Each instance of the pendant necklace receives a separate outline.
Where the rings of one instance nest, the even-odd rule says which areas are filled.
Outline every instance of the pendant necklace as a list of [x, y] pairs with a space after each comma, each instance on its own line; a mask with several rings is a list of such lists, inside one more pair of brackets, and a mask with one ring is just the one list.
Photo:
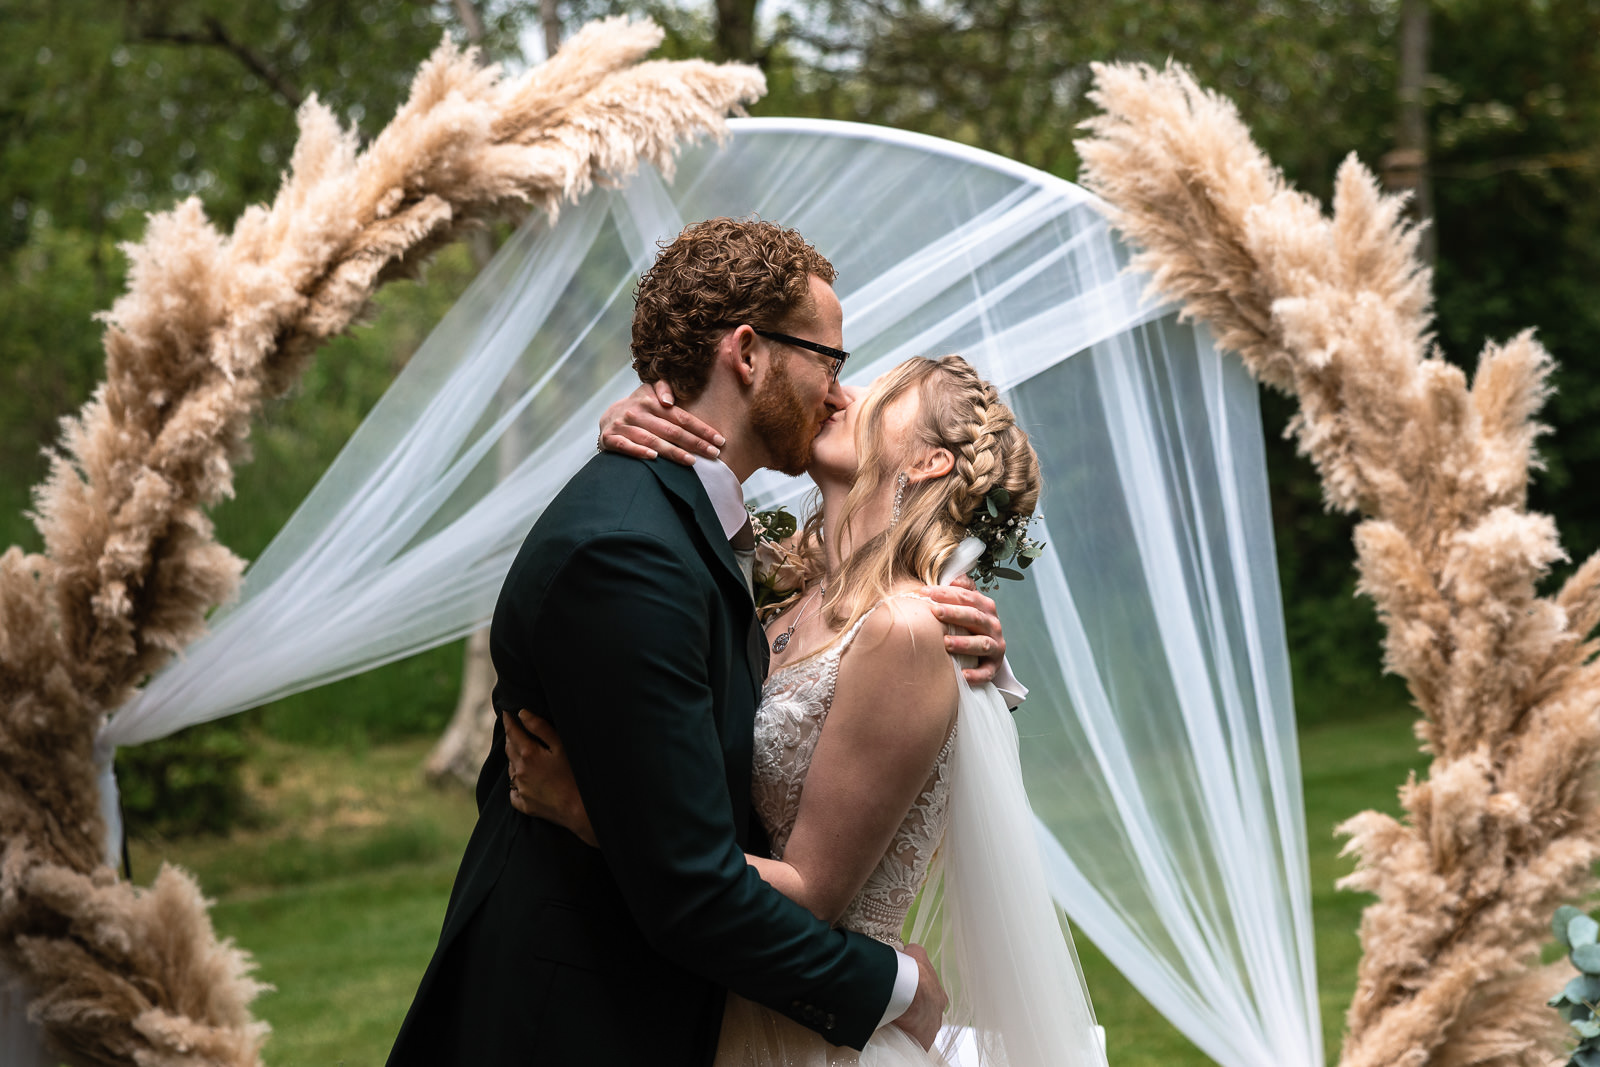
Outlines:
[[[778, 635], [772, 640], [771, 649], [774, 654], [780, 654], [787, 648], [794, 633], [798, 626], [806, 618], [806, 610], [798, 611], [794, 622], [792, 622], [786, 630]], [[826, 591], [825, 585], [820, 585], [817, 592], [825, 597]], [[816, 599], [818, 593], [814, 593], [810, 599]]]

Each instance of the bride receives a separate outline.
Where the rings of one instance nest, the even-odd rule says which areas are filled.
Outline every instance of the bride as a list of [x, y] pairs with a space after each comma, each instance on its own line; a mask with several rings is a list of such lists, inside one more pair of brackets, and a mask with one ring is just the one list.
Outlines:
[[[1081, 984], [1062, 980], [1069, 952], [1040, 881], [1026, 916], [968, 913], [986, 902], [954, 898], [959, 885], [994, 898], [994, 883], [1027, 877], [1030, 825], [965, 829], [1020, 840], [1022, 857], [1001, 867], [946, 831], [963, 802], [981, 823], [1003, 799], [1009, 782], [992, 771], [996, 745], [958, 752], [965, 733], [992, 733], [996, 714], [1007, 731], [1011, 724], [991, 685], [972, 691], [944, 647], [945, 628], [918, 590], [954, 570], [986, 573], [1027, 547], [1024, 530], [1039, 493], [1039, 462], [998, 392], [957, 355], [901, 363], [829, 420], [816, 438], [809, 473], [819, 489], [821, 508], [806, 521], [790, 560], [803, 579], [799, 595], [766, 624], [773, 655], [756, 722], [752, 799], [771, 839], [772, 855], [747, 858], [767, 882], [826, 921], [900, 948], [908, 914], [939, 859], [944, 875], [959, 869], [966, 882], [943, 881], [943, 963], [955, 968], [956, 1018], [973, 1025], [988, 1063], [1102, 1063]], [[730, 992], [716, 1062], [725, 1067], [805, 1067], [858, 1062], [855, 1051], [837, 1047], [785, 1016]], [[548, 749], [508, 730], [515, 807], [529, 814], [568, 813], [558, 819], [584, 838], [593, 837], [558, 760], [559, 740], [545, 723], [523, 716]], [[613, 450], [651, 449], [675, 456], [674, 445], [700, 446], [659, 420], [668, 411], [638, 394], [609, 411], [602, 437]], [[876, 1031], [859, 1060], [870, 1065], [946, 1063], [939, 1050], [927, 1052], [896, 1026]], [[1047, 945], [1029, 947], [972, 927], [997, 921], [1015, 937], [1018, 917], [1048, 920]], [[987, 998], [1017, 1002], [999, 1014], [977, 1010]], [[997, 754], [1015, 768], [1015, 731]], [[1006, 990], [1004, 972], [1033, 977]], [[1022, 958], [1040, 952], [1049, 957], [1042, 970]]]

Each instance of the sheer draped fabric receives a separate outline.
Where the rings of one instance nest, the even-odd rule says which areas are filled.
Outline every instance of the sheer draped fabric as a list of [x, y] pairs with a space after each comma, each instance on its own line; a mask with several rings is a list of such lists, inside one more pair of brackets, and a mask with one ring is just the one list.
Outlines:
[[[1037, 536], [1049, 545], [1025, 581], [998, 594], [1014, 667], [1033, 691], [1014, 719], [1044, 873], [1055, 901], [1152, 1003], [1210, 1057], [1229, 1067], [1322, 1064], [1300, 783], [1255, 384], [1170, 306], [1150, 304], [1092, 197], [1068, 182], [962, 146], [881, 128], [801, 120], [740, 120], [728, 142], [686, 150], [672, 184], [648, 170], [567, 210], [555, 226], [532, 220], [515, 235], [410, 362], [288, 524], [248, 572], [240, 599], [215, 614], [211, 631], [111, 718], [100, 737], [102, 755], [415, 653], [484, 626], [513, 553], [545, 503], [592, 451], [599, 412], [636, 384], [627, 359], [633, 283], [662, 241], [700, 217], [754, 213], [797, 228], [838, 266], [849, 360], [843, 378], [859, 386], [908, 356], [959, 352], [1002, 388], [1040, 451], [1045, 487]], [[763, 473], [746, 485], [752, 503], [800, 506], [808, 483]]]
[[[940, 1047], [947, 1059], [966, 1067], [1106, 1067], [1106, 1054], [1069, 931], [1058, 919], [1022, 775], [1018, 729], [1000, 694], [991, 684], [972, 689], [958, 670], [959, 712], [948, 768], [948, 823], [911, 926], [911, 941], [927, 945], [951, 1000]], [[983, 542], [969, 537], [947, 562], [941, 580], [946, 585], [967, 571], [983, 552]]]

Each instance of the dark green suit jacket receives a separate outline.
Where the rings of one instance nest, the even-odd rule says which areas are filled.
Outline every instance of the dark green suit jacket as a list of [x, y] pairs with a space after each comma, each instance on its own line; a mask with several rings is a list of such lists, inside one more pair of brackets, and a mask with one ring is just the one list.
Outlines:
[[500, 725], [477, 787], [480, 815], [455, 883], [439, 943], [389, 1059], [390, 1066], [709, 1064], [715, 1052], [726, 988], [787, 1014], [837, 1044], [862, 1047], [882, 1016], [898, 969], [894, 952], [871, 939], [834, 930], [759, 880], [742, 854], [766, 846], [749, 801], [753, 724], [765, 660], [749, 592], [703, 488], [692, 469], [599, 454], [569, 482], [530, 532], [505, 581], [490, 631], [498, 710], [529, 708], [559, 729], [601, 849], [589, 849], [564, 829], [517, 814], [511, 807]]

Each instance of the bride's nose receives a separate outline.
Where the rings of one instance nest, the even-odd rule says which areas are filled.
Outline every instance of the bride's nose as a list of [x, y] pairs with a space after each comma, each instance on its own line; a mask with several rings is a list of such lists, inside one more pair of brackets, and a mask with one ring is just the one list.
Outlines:
[[825, 401], [831, 412], [842, 411], [858, 400], [862, 392], [858, 387], [844, 385], [836, 379], [830, 385]]

